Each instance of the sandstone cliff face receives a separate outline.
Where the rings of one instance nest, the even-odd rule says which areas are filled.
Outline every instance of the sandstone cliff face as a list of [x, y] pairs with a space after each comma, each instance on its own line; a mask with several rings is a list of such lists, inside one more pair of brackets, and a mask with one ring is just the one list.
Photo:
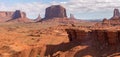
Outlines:
[[26, 17], [26, 13], [24, 12], [19, 11], [21, 10], [15, 10], [17, 11], [13, 12], [12, 16], [10, 17], [11, 19], [6, 22], [34, 22]]
[[79, 41], [77, 40], [81, 41], [87, 37], [88, 37], [88, 32], [84, 30], [71, 29], [66, 29], [66, 30], [68, 34], [69, 40], [72, 41], [77, 41], [75, 40]]
[[105, 19], [102, 21], [103, 25], [107, 25], [105, 24], [110, 25], [114, 25], [112, 26], [120, 25], [120, 14], [119, 9], [114, 9], [113, 17], [109, 19]]
[[[103, 45], [105, 47], [118, 45], [119, 42], [120, 44], [120, 40], [119, 37], [120, 39], [119, 35], [120, 34], [118, 29], [118, 31], [104, 30], [95, 30], [89, 31], [74, 29], [68, 29], [66, 30], [69, 35], [68, 36], [70, 40], [70, 41], [77, 40], [75, 41], [81, 40], [79, 41], [86, 39], [87, 38], [94, 39], [92, 41], [98, 44], [95, 45], [98, 45], [102, 47]], [[94, 46], [94, 43], [93, 44]]]
[[66, 13], [66, 9], [63, 7], [59, 5], [53, 5], [51, 6], [47, 8], [46, 7], [45, 18], [46, 19], [58, 18], [62, 18], [67, 17]]
[[14, 12], [9, 12], [1, 11], [0, 13], [0, 17], [11, 17], [13, 13]]
[[5, 22], [9, 20], [10, 20], [13, 14], [13, 12], [11, 12], [1, 11], [0, 14], [0, 22]]

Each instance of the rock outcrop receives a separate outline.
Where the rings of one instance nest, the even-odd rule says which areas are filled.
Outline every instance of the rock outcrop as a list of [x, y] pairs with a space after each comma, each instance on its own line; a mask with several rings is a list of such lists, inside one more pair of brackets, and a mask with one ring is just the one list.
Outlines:
[[11, 11], [12, 12], [6, 11], [1, 11], [0, 14], [0, 22], [6, 22], [15, 20], [19, 20], [18, 19], [22, 21], [20, 22], [24, 21], [22, 22], [26, 21], [24, 22], [30, 22], [27, 20], [30, 20], [26, 17], [26, 13], [24, 12], [19, 11], [21, 10], [16, 10], [15, 12]]
[[108, 19], [105, 18], [102, 22], [103, 25], [107, 25], [105, 24], [110, 25], [114, 25], [112, 26], [120, 25], [120, 14], [119, 9], [114, 9], [114, 13], [112, 18]]
[[12, 18], [13, 19], [22, 18], [26, 18], [26, 13], [24, 12], [19, 11], [21, 10], [17, 10], [13, 13]]
[[59, 5], [53, 5], [51, 6], [47, 8], [46, 7], [45, 18], [46, 19], [59, 18], [63, 18], [67, 17], [66, 13], [66, 9], [63, 7]]
[[0, 11], [0, 22], [5, 22], [13, 18], [11, 18], [13, 14], [13, 12], [8, 12], [10, 11], [6, 12], [8, 11]]
[[[120, 33], [120, 30], [116, 30], [102, 29], [97, 29], [91, 30], [87, 32], [85, 30], [77, 29], [67, 29], [66, 31], [68, 32], [68, 36], [71, 41], [79, 41], [81, 45], [87, 45], [88, 47], [88, 49], [84, 50], [83, 53], [81, 52], [83, 51], [80, 51], [77, 57], [81, 57], [84, 55], [81, 56], [80, 54], [87, 53], [87, 55], [89, 51], [90, 53], [90, 55], [94, 50], [95, 53], [91, 56], [96, 57], [106, 57], [111, 54], [116, 52], [117, 50], [118, 52], [120, 45], [119, 47], [120, 43], [120, 35], [119, 37]], [[92, 51], [92, 52], [90, 51], [91, 49]], [[112, 56], [114, 57], [113, 54]], [[98, 55], [95, 55], [96, 54]]]
[[111, 30], [94, 30], [88, 31], [84, 30], [72, 29], [68, 29], [65, 31], [67, 31], [69, 39], [70, 39], [70, 41], [76, 40], [77, 41], [82, 41], [86, 39], [92, 39], [88, 41], [92, 41], [91, 40], [95, 43], [92, 43], [92, 45], [96, 45], [96, 47], [103, 48], [111, 46], [112, 47], [117, 47], [115, 46], [119, 45], [120, 41], [120, 35], [119, 37], [120, 31], [118, 30], [115, 31]]
[[13, 12], [11, 19], [6, 22], [32, 22], [32, 20], [31, 20], [26, 17], [26, 13], [24, 12], [19, 11], [21, 10], [15, 10], [17, 11]]
[[110, 19], [120, 19], [120, 14], [119, 9], [114, 9], [114, 13], [112, 18]]
[[37, 22], [41, 20], [42, 19], [39, 13], [38, 17], [33, 21]]

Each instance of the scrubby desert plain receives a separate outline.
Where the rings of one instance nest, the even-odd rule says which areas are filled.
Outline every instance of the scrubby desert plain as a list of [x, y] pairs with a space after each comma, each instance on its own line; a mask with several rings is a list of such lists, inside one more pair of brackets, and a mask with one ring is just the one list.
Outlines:
[[70, 17], [67, 17], [65, 8], [59, 5], [53, 5], [47, 8], [46, 7], [45, 18], [41, 18], [39, 15], [35, 20], [31, 20], [27, 18], [25, 12], [21, 12], [20, 10], [16, 10], [15, 12], [0, 12], [0, 53], [0, 57], [119, 57], [120, 55], [120, 14], [118, 9], [114, 9], [114, 13], [112, 18], [108, 19], [103, 19], [103, 21], [88, 21], [77, 19], [73, 16], [75, 15], [70, 14]]

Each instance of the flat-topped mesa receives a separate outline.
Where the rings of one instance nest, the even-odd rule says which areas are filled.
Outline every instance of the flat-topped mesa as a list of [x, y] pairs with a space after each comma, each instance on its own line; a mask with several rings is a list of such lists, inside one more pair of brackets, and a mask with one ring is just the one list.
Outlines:
[[0, 17], [11, 17], [13, 13], [14, 12], [12, 12], [0, 11]]
[[22, 12], [19, 10], [14, 11], [16, 12], [12, 11], [0, 11], [0, 22], [6, 22], [10, 20], [21, 18], [24, 19], [22, 18], [27, 18], [26, 15], [26, 13], [24, 12]]
[[13, 19], [22, 18], [26, 18], [26, 13], [24, 12], [19, 11], [21, 10], [17, 10], [13, 13], [12, 18]]
[[46, 19], [59, 18], [63, 18], [67, 17], [66, 13], [66, 9], [60, 5], [53, 5], [47, 8], [46, 7], [45, 18]]
[[119, 9], [114, 9], [114, 13], [112, 18], [110, 19], [120, 19], [120, 14]]

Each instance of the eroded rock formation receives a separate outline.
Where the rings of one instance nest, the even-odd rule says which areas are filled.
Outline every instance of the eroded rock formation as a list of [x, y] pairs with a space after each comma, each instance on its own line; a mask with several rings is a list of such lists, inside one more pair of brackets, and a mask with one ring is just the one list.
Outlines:
[[4, 22], [9, 20], [12, 19], [12, 16], [14, 12], [11, 12], [7, 11], [9, 12], [5, 11], [0, 11], [0, 22]]
[[70, 41], [79, 40], [81, 41], [87, 37], [88, 37], [88, 31], [84, 30], [74, 29], [66, 29], [66, 30], [68, 34], [69, 39]]
[[[40, 48], [39, 47], [35, 47], [24, 45], [18, 45], [16, 46], [13, 45], [9, 46], [4, 46], [2, 47], [3, 53], [0, 53], [0, 57], [35, 57], [39, 56]], [[4, 52], [6, 48], [7, 52]]]
[[60, 5], [53, 5], [47, 8], [46, 7], [45, 18], [46, 19], [59, 18], [63, 18], [67, 17], [66, 13], [66, 9]]
[[[85, 39], [88, 38], [92, 39], [92, 41], [96, 43], [98, 43], [94, 45], [99, 45], [100, 47], [104, 47], [102, 46], [106, 47], [110, 46], [114, 47], [118, 45], [120, 42], [120, 38], [119, 33], [120, 35], [119, 30], [114, 31], [112, 30], [93, 30], [89, 31], [74, 29], [68, 29], [65, 31], [67, 31], [69, 35], [68, 36], [70, 40], [71, 41], [76, 40], [76, 41], [80, 40], [80, 41]], [[93, 44], [94, 44], [95, 43], [93, 43]]]
[[114, 13], [112, 18], [110, 19], [120, 19], [120, 14], [119, 9], [114, 9]]
[[38, 17], [33, 21], [37, 22], [41, 20], [42, 19], [39, 13]]
[[21, 10], [17, 10], [13, 13], [12, 18], [13, 19], [22, 18], [26, 18], [26, 13], [24, 12], [19, 11]]
[[[24, 21], [22, 22], [26, 21], [26, 23], [28, 19], [29, 20], [26, 16], [26, 13], [24, 12], [19, 11], [21, 10], [16, 10], [15, 12], [11, 11], [12, 12], [6, 11], [1, 11], [0, 14], [0, 22], [5, 22], [17, 19], [21, 20], [21, 22]], [[28, 20], [28, 22], [29, 22], [29, 21]]]
[[107, 25], [105, 24], [110, 25], [114, 25], [112, 26], [120, 25], [120, 14], [119, 9], [114, 9], [114, 13], [112, 18], [108, 19], [105, 18], [102, 22], [103, 25]]

